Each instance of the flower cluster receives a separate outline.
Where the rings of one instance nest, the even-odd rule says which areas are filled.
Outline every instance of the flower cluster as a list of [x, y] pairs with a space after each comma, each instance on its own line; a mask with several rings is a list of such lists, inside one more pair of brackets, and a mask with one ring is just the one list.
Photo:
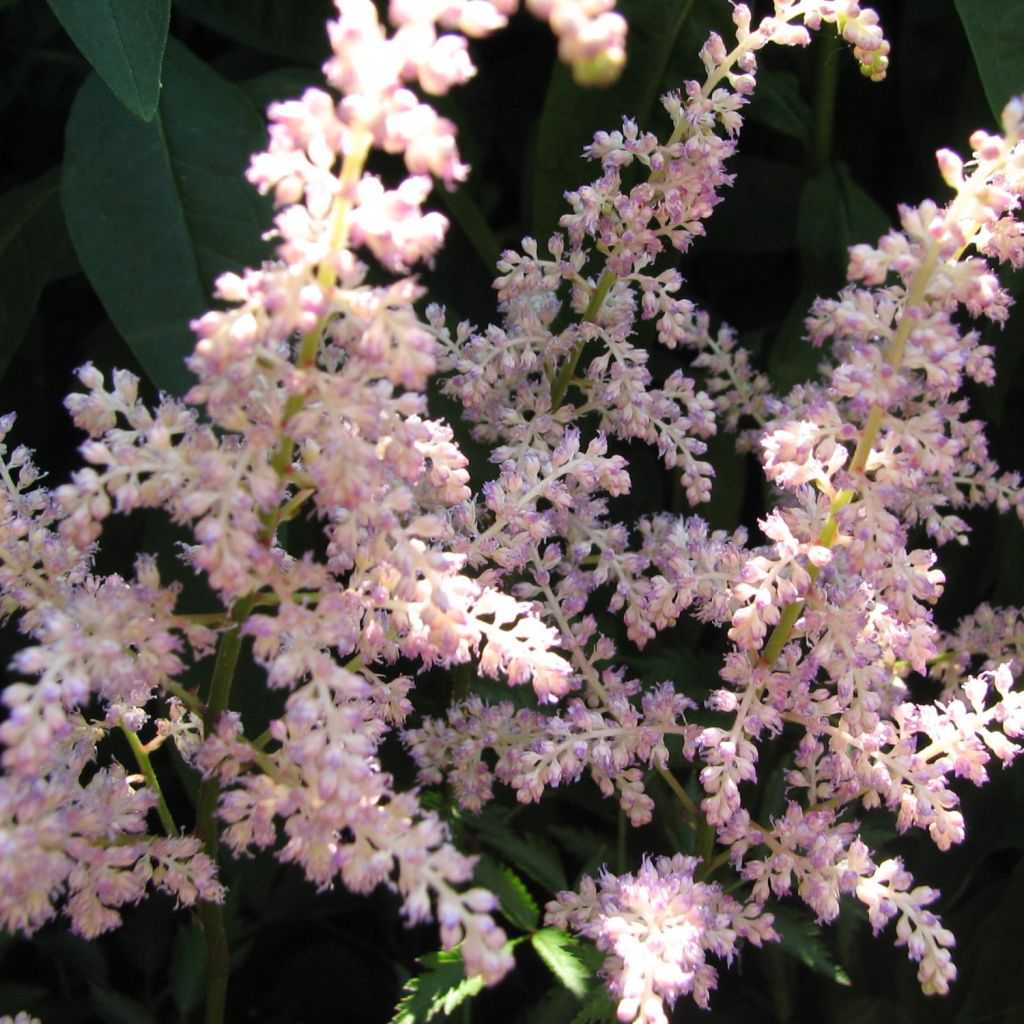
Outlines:
[[673, 1006], [679, 995], [691, 995], [698, 1006], [706, 1009], [717, 978], [716, 970], [705, 961], [708, 952], [731, 963], [741, 938], [757, 945], [777, 939], [770, 916], [725, 895], [720, 885], [693, 881], [700, 859], [678, 855], [644, 861], [637, 873], [615, 876], [606, 872], [596, 881], [584, 875], [578, 893], [564, 893], [548, 906], [548, 921], [592, 938], [599, 948], [611, 954], [604, 967], [611, 990], [619, 998], [618, 1017], [620, 1021], [644, 1020], [656, 1024], [668, 1024], [662, 1003]]
[[[852, 816], [854, 806], [889, 808], [898, 829], [925, 828], [941, 850], [964, 839], [952, 777], [983, 783], [991, 756], [1009, 762], [1020, 750], [1022, 696], [1010, 687], [1019, 644], [1019, 614], [983, 612], [945, 645], [929, 611], [944, 585], [933, 550], [908, 550], [910, 531], [921, 524], [936, 543], [965, 540], [966, 525], [955, 510], [979, 504], [1024, 512], [1018, 477], [1000, 472], [962, 394], [965, 381], [992, 383], [992, 351], [960, 327], [959, 311], [1003, 323], [1010, 301], [984, 256], [1019, 260], [1017, 210], [1024, 164], [1020, 102], [1007, 107], [1000, 136], [976, 133], [968, 165], [944, 150], [938, 161], [955, 200], [901, 210], [902, 229], [850, 252], [849, 287], [837, 300], [818, 300], [806, 324], [812, 344], [831, 343], [823, 377], [776, 397], [727, 327], [713, 334], [707, 316], [679, 297], [681, 276], [656, 262], [671, 247], [686, 250], [717, 202], [756, 75], [755, 53], [769, 42], [803, 46], [822, 21], [835, 21], [869, 77], [882, 77], [889, 51], [873, 12], [855, 4], [781, 3], [755, 28], [744, 4], [734, 7], [735, 46], [713, 35], [702, 52], [707, 78], [663, 99], [672, 127], [666, 143], [627, 119], [618, 133], [599, 132], [586, 154], [602, 162], [600, 179], [567, 195], [571, 208], [543, 259], [534, 240], [502, 256], [496, 283], [503, 325], [446, 331], [440, 309], [431, 316], [445, 353], [446, 389], [461, 403], [478, 439], [492, 443], [501, 503], [490, 490], [473, 517], [482, 543], [470, 551], [542, 607], [573, 663], [572, 685], [583, 692], [555, 710], [520, 710], [471, 698], [407, 735], [425, 784], [446, 779], [464, 808], [478, 811], [501, 781], [526, 802], [587, 773], [639, 826], [655, 811], [643, 779], [654, 768], [689, 801], [668, 771], [670, 742], [695, 766], [705, 797], [694, 811], [749, 889], [746, 906], [756, 917], [769, 897], [798, 893], [822, 922], [835, 918], [843, 895], [860, 899], [879, 929], [899, 912], [897, 939], [918, 962], [925, 991], [944, 991], [953, 975], [949, 934], [928, 907], [938, 894], [917, 886], [897, 860], [877, 863]], [[609, 501], [619, 490], [594, 491], [593, 480], [542, 487], [566, 441], [585, 422], [597, 435], [654, 444], [694, 504], [708, 497], [713, 470], [702, 458], [705, 438], [745, 416], [758, 425], [740, 434], [741, 450], [757, 446], [779, 502], [760, 522], [765, 543], [751, 546], [745, 531], [712, 533], [701, 519], [660, 515], [629, 526], [615, 519]], [[703, 715], [667, 680], [653, 688], [627, 676], [589, 607], [596, 594], [623, 617], [627, 638], [640, 648], [686, 613], [725, 627], [732, 646]], [[750, 819], [743, 790], [758, 779], [759, 747], [799, 728], [786, 813], [762, 825]], [[705, 390], [679, 372], [655, 383], [637, 331], [641, 320], [654, 320], [659, 343], [693, 350]], [[910, 702], [901, 676], [933, 666], [951, 682], [945, 700], [929, 706]], [[620, 1003], [621, 1020], [661, 1020], [643, 985]], [[591, 919], [549, 916], [614, 949], [601, 925], [600, 900]], [[970, 677], [971, 653], [1003, 651]], [[623, 169], [637, 164], [641, 183], [623, 190]], [[503, 487], [529, 471], [537, 486]], [[565, 319], [560, 290], [575, 321], [555, 332]], [[615, 980], [622, 970], [614, 958], [604, 969]]]
[[[453, 848], [447, 825], [383, 772], [376, 752], [383, 737], [410, 714], [410, 678], [379, 670], [402, 658], [450, 666], [478, 656], [480, 669], [554, 698], [566, 691], [570, 667], [530, 605], [469, 575], [454, 524], [470, 495], [465, 460], [444, 423], [429, 419], [422, 389], [436, 366], [434, 338], [412, 308], [423, 289], [409, 277], [372, 286], [360, 250], [397, 273], [435, 255], [448, 224], [422, 208], [435, 176], [450, 186], [465, 177], [452, 125], [417, 94], [440, 95], [474, 74], [466, 39], [501, 27], [515, 2], [390, 3], [390, 32], [370, 0], [345, 0], [329, 30], [332, 52], [323, 72], [341, 100], [320, 89], [271, 107], [270, 146], [252, 160], [249, 178], [277, 198], [277, 261], [217, 280], [216, 294], [227, 307], [199, 318], [191, 367], [199, 380], [183, 402], [167, 397], [153, 410], [140, 401], [135, 377], [83, 367], [82, 391], [66, 401], [75, 422], [90, 437], [81, 450], [87, 466], [53, 493], [42, 488], [26, 451], [3, 452], [0, 575], [4, 604], [30, 639], [14, 668], [33, 680], [4, 690], [3, 868], [0, 920], [8, 930], [32, 932], [62, 907], [77, 932], [90, 937], [119, 923], [117, 907], [139, 900], [150, 884], [187, 903], [222, 899], [212, 858], [218, 825], [202, 811], [212, 793], [233, 851], [271, 846], [323, 888], [340, 879], [356, 892], [387, 883], [400, 893], [410, 923], [437, 915], [447, 947], [460, 943], [468, 970], [494, 982], [512, 965], [489, 892], [468, 887], [474, 861]], [[178, 586], [161, 584], [153, 558], [140, 558], [134, 580], [92, 574], [93, 553], [110, 516], [157, 507], [193, 533], [183, 557], [221, 599], [224, 615], [194, 617], [177, 612]], [[622, 63], [625, 22], [605, 2], [532, 2], [528, 6], [549, 22], [581, 78], [604, 78]], [[252, 743], [229, 703], [231, 676], [244, 637], [271, 687], [285, 692], [283, 711], [262, 743]], [[169, 737], [204, 777], [196, 835], [181, 835], [160, 795], [148, 756]], [[324, 555], [289, 553], [278, 529], [301, 512], [320, 519]], [[403, 156], [409, 175], [392, 190], [364, 166], [372, 148]], [[211, 685], [203, 700], [176, 681], [187, 666], [206, 658], [217, 645]], [[131, 775], [98, 744], [111, 729], [123, 732], [141, 770]], [[147, 813], [156, 807], [166, 835], [148, 835]]]
[[[1012, 761], [1024, 730], [1024, 694], [1012, 687], [1024, 650], [1020, 611], [982, 607], [948, 637], [931, 620], [944, 581], [933, 550], [910, 548], [916, 526], [937, 545], [967, 539], [962, 508], [986, 504], [1024, 516], [1020, 478], [999, 470], [962, 392], [965, 382], [992, 383], [993, 353], [961, 325], [964, 315], [1004, 322], [1010, 302], [989, 261], [1024, 262], [1017, 211], [1024, 186], [1024, 102], [1007, 106], [1000, 135], [975, 133], [969, 163], [944, 150], [938, 161], [954, 200], [901, 209], [901, 229], [851, 251], [847, 289], [810, 310], [809, 340], [828, 349], [820, 378], [777, 396], [734, 336], [685, 299], [672, 252], [688, 250], [721, 197], [764, 47], [806, 45], [823, 23], [835, 25], [869, 79], [883, 78], [889, 53], [875, 13], [854, 0], [782, 0], [756, 25], [746, 4], [733, 5], [734, 43], [713, 33], [699, 55], [706, 76], [664, 97], [665, 139], [627, 119], [586, 148], [601, 176], [575, 191], [544, 256], [535, 240], [502, 254], [495, 283], [502, 324], [450, 326], [409, 270], [437, 256], [448, 223], [424, 207], [435, 177], [450, 187], [466, 177], [452, 124], [427, 102], [473, 76], [468, 40], [502, 26], [515, 0], [391, 0], [387, 26], [370, 0], [339, 0], [324, 73], [331, 88], [270, 106], [270, 147], [252, 159], [249, 180], [276, 198], [276, 260], [216, 282], [221, 307], [196, 320], [192, 391], [147, 407], [132, 376], [84, 367], [67, 408], [86, 435], [83, 469], [52, 492], [42, 487], [26, 450], [0, 447], [0, 605], [29, 638], [3, 699], [0, 840], [0, 925], [29, 934], [60, 911], [88, 938], [118, 924], [119, 908], [157, 887], [184, 904], [220, 902], [215, 859], [219, 840], [235, 854], [269, 849], [320, 888], [393, 889], [409, 924], [436, 918], [445, 948], [459, 947], [468, 973], [496, 983], [513, 965], [493, 894], [473, 883], [475, 860], [457, 847], [445, 815], [385, 771], [380, 744], [399, 731], [426, 787], [445, 782], [464, 811], [478, 813], [504, 784], [525, 804], [588, 776], [639, 827], [659, 812], [647, 781], [656, 772], [717, 851], [644, 860], [636, 872], [588, 878], [547, 905], [547, 922], [596, 942], [621, 1021], [660, 1024], [681, 994], [706, 1007], [717, 977], [708, 955], [730, 962], [740, 943], [778, 940], [766, 902], [795, 893], [821, 922], [833, 921], [845, 896], [862, 902], [876, 931], [893, 922], [927, 992], [944, 992], [953, 977], [952, 936], [930, 908], [939, 895], [868, 845], [856, 809], [887, 808], [897, 830], [924, 829], [941, 850], [965, 837], [953, 779], [984, 783], [991, 760]], [[668, 513], [622, 523], [614, 500], [632, 489], [624, 445], [652, 445], [695, 506], [711, 496], [708, 438], [737, 429], [740, 450], [757, 449], [776, 501], [760, 521], [763, 542]], [[112, 516], [159, 508], [191, 534], [181, 556], [217, 596], [222, 612], [191, 616], [145, 555], [131, 579], [94, 572], [94, 555]], [[631, 675], [601, 605], [639, 649], [687, 614], [724, 630], [721, 682], [700, 708], [675, 677], [647, 683]], [[607, 0], [527, 0], [526, 8], [549, 22], [579, 81], [606, 80], [623, 62], [624, 23]], [[438, 718], [418, 718], [414, 672], [473, 664], [478, 674], [533, 688], [530, 700], [489, 702], [473, 693]], [[149, 755], [168, 739], [201, 778], [194, 833], [182, 833], [163, 797]], [[436, 372], [497, 467], [476, 494], [452, 427], [431, 417], [424, 389]], [[231, 701], [231, 684], [244, 642], [279, 702], [268, 730], [254, 739]], [[749, 813], [762, 747], [789, 734], [786, 809], [763, 823]], [[691, 366], [656, 380], [641, 331], [648, 320], [657, 343], [687, 356]], [[393, 185], [366, 169], [372, 150], [402, 157], [408, 176]], [[905, 676], [931, 672], [945, 687], [932, 704], [911, 701]], [[302, 516], [318, 528], [310, 551], [289, 546], [284, 526]], [[117, 730], [139, 771], [125, 769], [102, 741]], [[198, 665], [210, 684], [198, 695], [180, 681]], [[709, 876], [732, 870], [733, 896]]]

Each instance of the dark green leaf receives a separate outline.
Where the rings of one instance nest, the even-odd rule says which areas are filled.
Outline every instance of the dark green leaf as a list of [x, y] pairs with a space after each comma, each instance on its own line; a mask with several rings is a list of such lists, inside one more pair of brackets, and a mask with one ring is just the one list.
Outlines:
[[570, 825], [555, 823], [548, 827], [548, 832], [567, 850], [581, 861], [580, 874], [594, 874], [602, 865], [607, 863], [611, 852], [611, 845], [606, 836], [593, 829]]
[[100, 1019], [107, 1024], [156, 1024], [155, 1019], [143, 1006], [133, 999], [122, 994], [95, 984], [90, 984], [91, 1002]]
[[464, 233], [488, 272], [492, 274], [501, 251], [501, 247], [485, 216], [467, 188], [463, 187], [450, 191], [442, 186], [434, 192], [438, 200], [443, 204], [451, 218]]
[[192, 923], [179, 928], [174, 940], [169, 976], [172, 994], [175, 1004], [183, 1014], [187, 1014], [200, 1005], [204, 993], [206, 974], [206, 944], [201, 930], [196, 924]]
[[437, 951], [422, 957], [419, 962], [426, 968], [424, 972], [408, 980], [403, 989], [404, 993], [391, 1020], [391, 1024], [424, 1024], [439, 1014], [448, 1014], [466, 1000], [479, 993], [483, 987], [483, 977], [466, 978], [464, 962], [460, 951]]
[[477, 831], [485, 843], [498, 852], [510, 863], [515, 863], [517, 867], [551, 892], [565, 890], [567, 886], [564, 870], [556, 850], [552, 845], [535, 835], [522, 838], [493, 813], [485, 812], [470, 820], [473, 828]]
[[20, 345], [45, 285], [73, 271], [77, 265], [59, 203], [59, 173], [56, 169], [42, 177], [11, 190], [0, 197], [0, 294], [0, 376]]
[[598, 982], [591, 989], [578, 1013], [572, 1019], [571, 1024], [613, 1024], [617, 1021], [616, 1006], [603, 983]]
[[241, 82], [239, 86], [245, 93], [259, 111], [265, 111], [270, 104], [286, 98], [300, 96], [307, 88], [323, 86], [322, 76], [319, 71], [300, 66], [284, 66]]
[[75, 44], [114, 94], [133, 115], [146, 121], [153, 119], [160, 97], [161, 71], [168, 31], [171, 0], [48, 0], [50, 6]]
[[55, 929], [41, 933], [32, 940], [52, 959], [61, 974], [65, 974], [73, 979], [94, 982], [106, 982], [108, 971], [106, 952], [101, 944], [87, 941], [65, 930]]
[[967, 35], [990, 107], [997, 119], [1010, 97], [1024, 91], [1024, 5], [1018, 0], [955, 0], [955, 5]]
[[331, 0], [303, 0], [299, 2], [282, 3], [278, 0], [174, 0], [176, 9], [230, 39], [243, 45], [288, 59], [317, 64], [328, 57], [329, 47], [325, 26], [327, 21], [337, 17], [337, 11]]
[[1024, 919], [1021, 914], [1021, 907], [1024, 903], [1024, 860], [1020, 860], [1005, 884], [1000, 886], [999, 898], [979, 929], [976, 939], [964, 957], [971, 965], [969, 976], [973, 983], [964, 994], [964, 1000], [955, 1024], [979, 1024], [990, 1021], [1018, 1021], [1024, 1018], [1024, 1002], [1020, 990], [1020, 952], [1024, 945]]
[[476, 866], [474, 879], [477, 884], [488, 889], [498, 897], [502, 914], [513, 924], [525, 931], [530, 931], [537, 927], [539, 920], [539, 909], [536, 902], [519, 876], [510, 868], [484, 854]]
[[747, 113], [748, 118], [752, 121], [761, 123], [778, 132], [797, 139], [806, 144], [810, 135], [812, 116], [811, 109], [800, 92], [799, 78], [791, 72], [768, 69], [759, 70], [757, 78], [757, 87]]
[[594, 983], [594, 970], [583, 961], [581, 954], [582, 944], [572, 936], [558, 928], [545, 928], [530, 935], [531, 944], [540, 957], [560, 982], [579, 999], [583, 999]]
[[773, 906], [774, 926], [781, 938], [779, 945], [782, 951], [795, 958], [815, 972], [841, 985], [847, 986], [852, 983], [842, 967], [835, 963], [831, 953], [823, 939], [820, 928], [811, 920], [786, 907]]
[[834, 295], [845, 281], [848, 247], [859, 242], [875, 242], [890, 226], [889, 218], [873, 199], [855, 182], [844, 164], [830, 162], [807, 180], [801, 192], [797, 225], [797, 237], [801, 266], [801, 286], [797, 298], [780, 331], [780, 338], [773, 347], [770, 370], [772, 381], [783, 390], [814, 375], [821, 355], [804, 340], [803, 322], [813, 298]]
[[76, 99], [68, 126], [61, 196], [70, 233], [82, 265], [114, 323], [157, 387], [180, 395], [192, 382], [182, 361], [194, 345], [188, 322], [209, 307], [211, 282], [220, 272], [258, 263], [268, 252], [260, 237], [269, 224], [269, 209], [242, 177], [249, 157], [266, 138], [260, 117], [243, 93], [172, 41], [167, 50], [164, 93], [159, 111], [152, 123], [141, 123], [126, 114], [94, 76], [87, 80]]

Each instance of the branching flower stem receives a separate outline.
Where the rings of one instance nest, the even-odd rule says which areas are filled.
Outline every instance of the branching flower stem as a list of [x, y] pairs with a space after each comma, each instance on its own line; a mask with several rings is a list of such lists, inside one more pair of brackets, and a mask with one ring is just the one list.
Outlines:
[[[221, 905], [208, 901], [201, 901], [200, 913], [207, 951], [207, 981], [204, 1024], [223, 1024], [225, 1013], [229, 968], [229, 948]], [[208, 735], [215, 729], [218, 719], [228, 706], [242, 645], [241, 627], [252, 610], [254, 599], [250, 596], [238, 601], [232, 611], [233, 627], [221, 636], [217, 651], [204, 720], [205, 730]], [[216, 861], [219, 847], [219, 832], [216, 814], [220, 791], [216, 777], [204, 779], [199, 790], [196, 831], [202, 837], [208, 857]]]
[[137, 734], [122, 724], [121, 729], [135, 758], [146, 784], [157, 796], [157, 811], [163, 828], [167, 835], [172, 837], [178, 835], [178, 829], [174, 821], [164, 795], [157, 776], [153, 768], [149, 754], [142, 744]]

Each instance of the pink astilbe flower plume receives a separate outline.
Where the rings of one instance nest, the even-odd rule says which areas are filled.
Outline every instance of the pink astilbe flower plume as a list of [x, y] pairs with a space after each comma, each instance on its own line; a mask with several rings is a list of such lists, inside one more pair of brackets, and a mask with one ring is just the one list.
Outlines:
[[[465, 35], [480, 36], [502, 26], [517, 5], [497, 0], [390, 4], [390, 27], [370, 0], [344, 0], [328, 30], [332, 50], [323, 72], [338, 96], [319, 89], [270, 107], [270, 145], [251, 162], [249, 180], [276, 199], [277, 260], [216, 281], [221, 308], [198, 318], [191, 367], [199, 380], [183, 402], [167, 397], [153, 410], [140, 401], [135, 377], [84, 367], [68, 408], [89, 439], [81, 450], [87, 465], [53, 493], [40, 489], [27, 452], [4, 450], [0, 497], [0, 583], [5, 613], [17, 613], [31, 643], [15, 660], [17, 672], [37, 679], [5, 690], [4, 756], [0, 917], [6, 928], [31, 932], [54, 915], [59, 900], [78, 931], [89, 938], [118, 924], [118, 908], [141, 898], [149, 884], [187, 904], [223, 898], [213, 862], [195, 836], [181, 835], [159, 793], [147, 754], [170, 737], [216, 794], [231, 850], [270, 847], [323, 888], [340, 881], [359, 893], [384, 883], [398, 891], [411, 924], [437, 916], [445, 946], [460, 944], [468, 972], [494, 983], [512, 964], [504, 935], [491, 918], [496, 899], [470, 883], [474, 860], [455, 850], [447, 825], [381, 769], [377, 746], [410, 712], [411, 679], [377, 673], [400, 657], [448, 667], [477, 658], [482, 672], [533, 685], [541, 699], [556, 699], [568, 690], [572, 671], [531, 604], [466, 575], [468, 555], [454, 525], [470, 495], [466, 462], [446, 425], [428, 417], [423, 388], [436, 367], [436, 339], [413, 308], [424, 290], [411, 278], [370, 285], [365, 257], [398, 274], [435, 257], [448, 221], [425, 207], [436, 177], [450, 188], [466, 177], [452, 124], [419, 95], [441, 95], [474, 75]], [[179, 587], [161, 584], [153, 559], [140, 558], [134, 580], [92, 575], [92, 556], [111, 516], [159, 507], [193, 535], [182, 556], [224, 602], [225, 616], [191, 617], [176, 610]], [[227, 709], [230, 676], [221, 679], [219, 655], [206, 705], [175, 681], [187, 664], [248, 636], [270, 686], [287, 691], [283, 714], [271, 724], [268, 743], [252, 745], [237, 714]], [[530, 3], [550, 23], [579, 78], [611, 77], [622, 64], [625, 23], [605, 2]], [[308, 512], [324, 526], [324, 557], [292, 553], [280, 545], [278, 526]], [[371, 148], [403, 156], [409, 176], [392, 185], [365, 170]], [[141, 772], [131, 776], [97, 746], [112, 728], [125, 732]], [[167, 836], [149, 835], [146, 815], [155, 808]], [[198, 822], [209, 846], [217, 825]]]

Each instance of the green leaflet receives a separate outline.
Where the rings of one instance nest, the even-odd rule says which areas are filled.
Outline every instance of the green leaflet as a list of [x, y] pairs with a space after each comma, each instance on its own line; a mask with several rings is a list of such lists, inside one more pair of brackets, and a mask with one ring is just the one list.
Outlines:
[[539, 922], [540, 914], [537, 904], [522, 880], [511, 868], [499, 863], [489, 856], [483, 855], [477, 865], [473, 880], [479, 885], [488, 889], [498, 897], [502, 914], [513, 924], [525, 931], [530, 931], [536, 928]]
[[815, 972], [843, 986], [851, 986], [851, 980], [842, 967], [836, 963], [822, 936], [821, 929], [811, 920], [788, 908], [772, 905], [771, 910], [774, 917], [774, 926], [781, 938], [780, 947], [783, 952], [796, 959]]
[[167, 48], [164, 92], [158, 115], [148, 124], [129, 116], [94, 75], [86, 80], [77, 97], [68, 123], [61, 197], [71, 238], [83, 267], [112, 320], [156, 386], [181, 395], [192, 383], [183, 361], [194, 345], [188, 322], [209, 308], [212, 281], [219, 273], [258, 263], [268, 252], [260, 237], [269, 225], [269, 207], [242, 177], [250, 154], [260, 148], [265, 138], [262, 120], [244, 94], [173, 41]]
[[492, 811], [485, 811], [471, 820], [471, 827], [475, 829], [486, 844], [503, 855], [505, 859], [515, 864], [522, 872], [553, 893], [568, 888], [565, 873], [558, 854], [554, 846], [534, 834], [522, 839]]
[[403, 995], [389, 1024], [424, 1024], [440, 1014], [449, 1014], [467, 999], [479, 993], [483, 987], [483, 979], [479, 976], [466, 978], [463, 958], [458, 950], [448, 951], [443, 950], [425, 955], [419, 962], [427, 969], [422, 973], [409, 979], [404, 986]]
[[1024, 92], [1024, 7], [1020, 0], [955, 0], [955, 7], [966, 32], [989, 104], [997, 120], [1003, 108], [1011, 96]]
[[161, 74], [170, 17], [171, 0], [48, 0], [50, 7], [79, 50], [122, 104], [137, 118], [148, 121], [155, 116], [160, 96]]
[[594, 967], [588, 965], [583, 958], [585, 948], [577, 939], [558, 928], [545, 928], [530, 935], [531, 945], [559, 981], [578, 998], [583, 1000], [594, 984]]

